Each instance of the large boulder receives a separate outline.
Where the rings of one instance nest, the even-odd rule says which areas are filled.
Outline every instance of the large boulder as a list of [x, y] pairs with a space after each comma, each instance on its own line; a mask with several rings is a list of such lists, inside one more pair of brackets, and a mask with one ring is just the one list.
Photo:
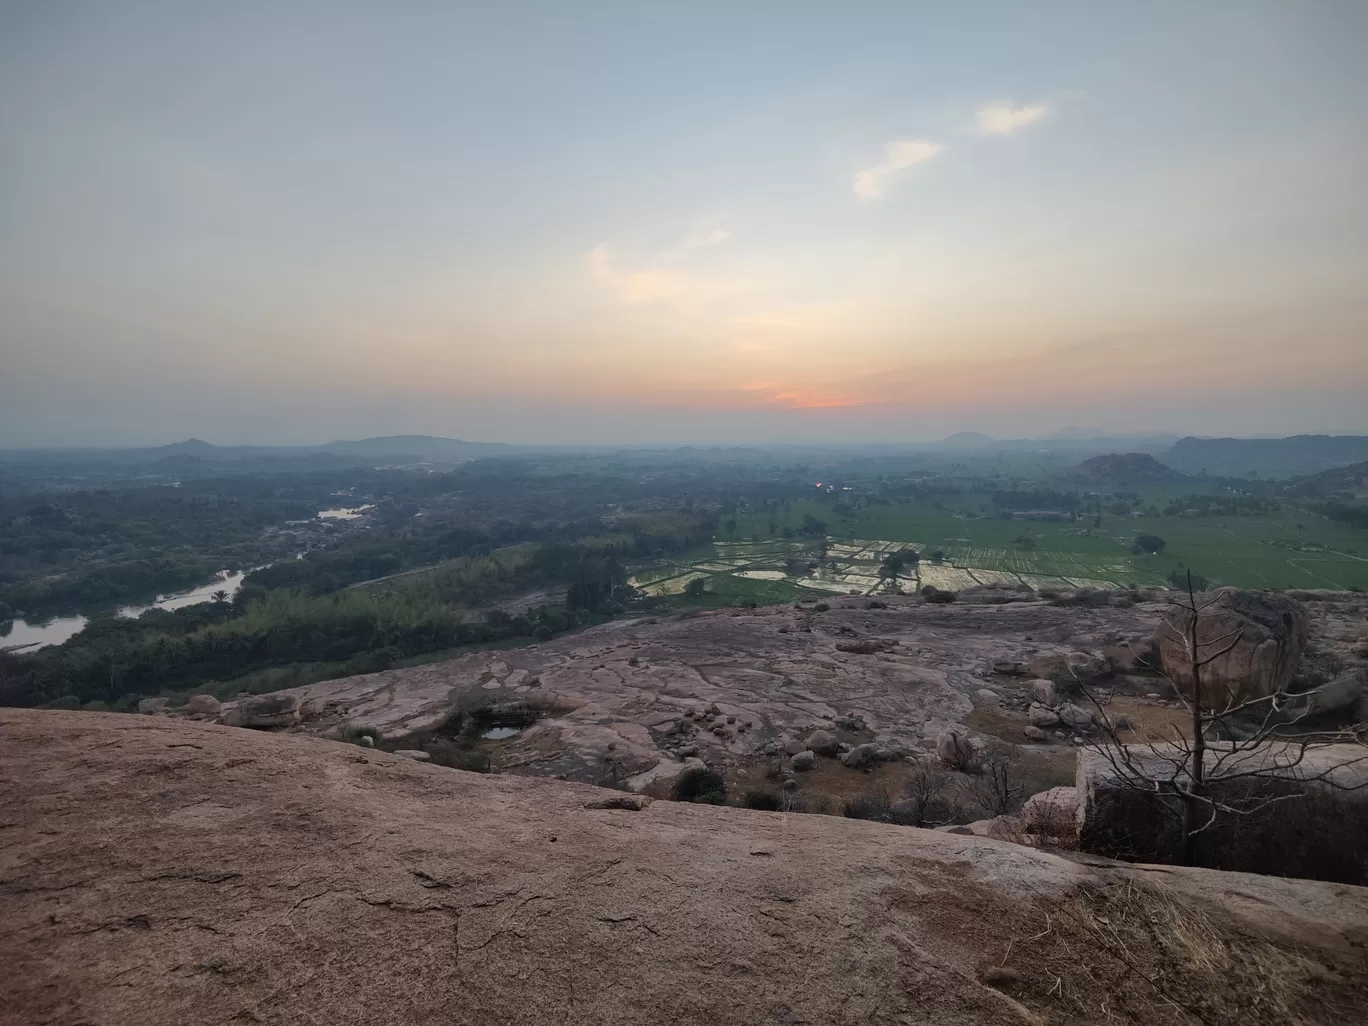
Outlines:
[[834, 756], [840, 753], [840, 741], [834, 733], [826, 730], [816, 730], [805, 740], [805, 747], [809, 750], [821, 755]]
[[867, 743], [856, 746], [841, 756], [840, 760], [846, 767], [856, 769], [863, 769], [873, 765], [880, 761], [884, 755], [882, 748], [877, 744]]
[[167, 711], [169, 700], [161, 697], [143, 699], [139, 701], [137, 708], [138, 713], [145, 715], [165, 715]]
[[1287, 711], [1293, 716], [1341, 713], [1351, 722], [1358, 723], [1368, 720], [1368, 669], [1357, 667], [1342, 672], [1329, 681], [1307, 692], [1293, 696], [1288, 702]]
[[286, 691], [272, 694], [245, 697], [237, 701], [220, 716], [218, 722], [225, 725], [253, 728], [270, 728], [292, 726], [300, 722], [300, 700], [298, 695]]
[[217, 698], [211, 695], [199, 694], [191, 697], [187, 703], [186, 710], [192, 714], [217, 716], [221, 710], [221, 704]]
[[1056, 787], [1036, 794], [1027, 799], [1018, 815], [1025, 833], [1060, 839], [1071, 839], [1077, 832], [1078, 794], [1076, 787]]
[[[1243, 749], [1223, 741], [1209, 745], [1205, 762], [1209, 797], [1241, 812], [1222, 812], [1200, 836], [1197, 864], [1219, 869], [1368, 884], [1368, 748], [1355, 744], [1339, 744], [1305, 749], [1279, 741]], [[1178, 863], [1182, 859], [1181, 800], [1163, 783], [1175, 778], [1184, 787], [1189, 777], [1180, 768], [1186, 755], [1172, 744], [1138, 744], [1079, 750], [1077, 763], [1078, 847], [1085, 852], [1137, 862]]]
[[1095, 725], [1095, 714], [1089, 710], [1069, 702], [1063, 702], [1056, 711], [1061, 721], [1067, 726], [1076, 730], [1084, 730], [1089, 729]]
[[1040, 678], [1029, 682], [1030, 695], [1034, 702], [1049, 708], [1053, 708], [1059, 705], [1060, 699], [1056, 685], [1051, 680]]
[[816, 757], [815, 753], [809, 750], [804, 750], [793, 755], [791, 761], [791, 766], [793, 770], [803, 772], [814, 769], [816, 765]]
[[[1285, 689], [1298, 665], [1306, 643], [1309, 619], [1302, 604], [1288, 596], [1233, 588], [1225, 588], [1197, 597], [1197, 638], [1199, 659], [1215, 658], [1201, 668], [1204, 706], [1220, 710], [1247, 700], [1267, 697]], [[1191, 698], [1193, 690], [1192, 656], [1186, 651], [1194, 614], [1182, 601], [1171, 604], [1154, 637], [1155, 650], [1163, 672]]]
[[1052, 709], [1038, 703], [1033, 703], [1028, 707], [1027, 715], [1031, 725], [1038, 728], [1046, 728], [1058, 726], [1061, 722], [1059, 714]]
[[936, 754], [941, 762], [952, 769], [964, 771], [971, 771], [978, 762], [978, 749], [966, 734], [953, 730], [946, 730], [939, 735], [936, 742]]

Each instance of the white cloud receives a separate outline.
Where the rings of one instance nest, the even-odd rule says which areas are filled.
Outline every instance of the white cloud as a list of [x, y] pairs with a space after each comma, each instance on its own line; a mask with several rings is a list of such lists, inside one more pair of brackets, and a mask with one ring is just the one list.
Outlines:
[[911, 139], [889, 142], [885, 148], [885, 159], [872, 167], [857, 171], [853, 174], [852, 187], [856, 195], [863, 199], [878, 199], [884, 195], [888, 180], [898, 172], [929, 159], [943, 151], [944, 145], [930, 140]]
[[707, 248], [724, 243], [732, 239], [733, 235], [730, 231], [720, 227], [694, 227], [678, 244], [661, 254], [669, 259], [685, 255], [696, 250]]
[[595, 279], [618, 294], [627, 304], [640, 304], [680, 297], [691, 288], [691, 278], [682, 272], [666, 269], [627, 270], [621, 267], [607, 243], [601, 243], [588, 254], [590, 269]]
[[1022, 128], [1044, 118], [1049, 110], [1044, 104], [1014, 105], [1006, 103], [985, 106], [977, 111], [976, 121], [979, 131], [986, 134], [1010, 136]]

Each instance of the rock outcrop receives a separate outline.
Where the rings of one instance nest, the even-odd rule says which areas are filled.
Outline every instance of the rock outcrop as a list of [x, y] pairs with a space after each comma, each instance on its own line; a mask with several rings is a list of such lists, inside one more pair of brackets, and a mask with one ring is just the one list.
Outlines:
[[[1097, 653], [1113, 639], [1153, 631], [1164, 606], [1145, 602], [1130, 608], [1058, 608], [1037, 600], [999, 605], [919, 604], [915, 597], [888, 596], [877, 609], [862, 599], [837, 599], [821, 615], [787, 605], [749, 610], [712, 610], [685, 617], [667, 616], [620, 620], [535, 646], [498, 652], [470, 652], [448, 661], [311, 684], [287, 691], [301, 700], [299, 730], [340, 738], [345, 727], [373, 727], [392, 742], [439, 728], [455, 711], [536, 701], [550, 711], [535, 724], [501, 744], [494, 761], [543, 775], [593, 781], [602, 775], [602, 754], [611, 743], [637, 781], [676, 773], [686, 748], [715, 767], [743, 766], [775, 743], [781, 749], [821, 728], [854, 745], [868, 740], [900, 752], [931, 751], [940, 732], [964, 727], [998, 663], [1014, 670], [1039, 658], [1054, 657], [1062, 673], [1083, 652], [1085, 665], [1106, 664]], [[1012, 681], [991, 687], [1005, 696], [998, 704], [1004, 716], [1016, 715]], [[881, 651], [865, 654], [840, 650], [843, 643], [877, 638]], [[253, 703], [245, 699], [226, 705], [223, 722], [233, 722], [233, 706]], [[680, 720], [694, 724], [681, 735]]]
[[[850, 820], [654, 801], [574, 783], [456, 771], [317, 738], [245, 732], [199, 722], [106, 714], [4, 709], [0, 714], [0, 777], [4, 782], [0, 998], [4, 1022], [164, 1026], [226, 1022], [521, 1026], [538, 1023], [717, 1026], [763, 1023], [901, 1023], [943, 1026], [1086, 1026], [1104, 1004], [1116, 1024], [1153, 1026], [1156, 998], [1132, 1006], [1122, 998], [1128, 969], [1082, 931], [1111, 895], [1154, 894], [1169, 914], [1193, 915], [1219, 936], [1258, 936], [1292, 950], [1317, 982], [1305, 1008], [1351, 1022], [1366, 975], [1359, 945], [1368, 922], [1368, 891], [1311, 882], [1077, 862], [990, 839]], [[1126, 953], [1131, 961], [1163, 955], [1138, 931]], [[1072, 971], [1079, 950], [1088, 950], [1087, 972]], [[1070, 973], [1063, 998], [1055, 990], [1059, 972]]]
[[[1368, 885], [1368, 746], [1334, 745], [1305, 749], [1277, 741], [1243, 750], [1218, 741], [1207, 752], [1208, 795], [1226, 807], [1199, 841], [1199, 863], [1230, 870], [1274, 873]], [[1117, 749], [1080, 749], [1077, 762], [1078, 844], [1081, 851], [1136, 861], [1177, 863], [1182, 850], [1181, 802], [1174, 794], [1156, 795], [1153, 782], [1189, 779], [1179, 768], [1184, 754], [1170, 744], [1125, 746], [1126, 757], [1108, 753]]]
[[301, 722], [299, 695], [289, 692], [279, 692], [271, 694], [246, 697], [239, 700], [220, 715], [219, 722], [225, 725], [252, 728], [272, 728], [293, 726]]
[[[1307, 640], [1308, 616], [1301, 602], [1281, 594], [1224, 588], [1197, 597], [1197, 638], [1200, 660], [1217, 657], [1201, 669], [1204, 706], [1219, 710], [1241, 702], [1275, 694], [1287, 686], [1297, 668]], [[1193, 688], [1192, 658], [1187, 651], [1187, 640], [1194, 613], [1180, 603], [1174, 603], [1154, 634], [1154, 646], [1164, 673], [1190, 696]]]

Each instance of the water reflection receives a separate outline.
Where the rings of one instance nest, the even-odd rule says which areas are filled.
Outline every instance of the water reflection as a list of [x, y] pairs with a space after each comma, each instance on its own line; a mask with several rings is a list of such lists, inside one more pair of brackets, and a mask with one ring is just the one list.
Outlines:
[[[0, 649], [21, 649], [26, 652], [51, 645], [61, 644], [80, 632], [89, 620], [83, 616], [68, 616], [30, 623], [17, 619], [11, 623], [0, 623]], [[161, 596], [154, 604], [120, 607], [116, 615], [127, 617], [137, 617], [148, 609], [157, 608], [172, 610], [212, 600], [217, 591], [225, 591], [230, 601], [239, 590], [244, 576], [243, 572], [222, 571], [213, 581], [190, 590]]]

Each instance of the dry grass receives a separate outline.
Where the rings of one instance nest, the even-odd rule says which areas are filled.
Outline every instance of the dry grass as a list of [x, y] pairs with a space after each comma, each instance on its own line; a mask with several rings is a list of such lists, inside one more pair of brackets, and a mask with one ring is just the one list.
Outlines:
[[985, 968], [981, 977], [1051, 1021], [1141, 1023], [1147, 1026], [1246, 1026], [1258, 1023], [1323, 1024], [1355, 1022], [1365, 996], [1361, 973], [1346, 972], [1316, 951], [1292, 949], [1240, 931], [1212, 914], [1160, 887], [1131, 880], [1105, 888], [1086, 889], [1069, 900], [1043, 909], [1036, 933], [1012, 938], [1002, 959]]

